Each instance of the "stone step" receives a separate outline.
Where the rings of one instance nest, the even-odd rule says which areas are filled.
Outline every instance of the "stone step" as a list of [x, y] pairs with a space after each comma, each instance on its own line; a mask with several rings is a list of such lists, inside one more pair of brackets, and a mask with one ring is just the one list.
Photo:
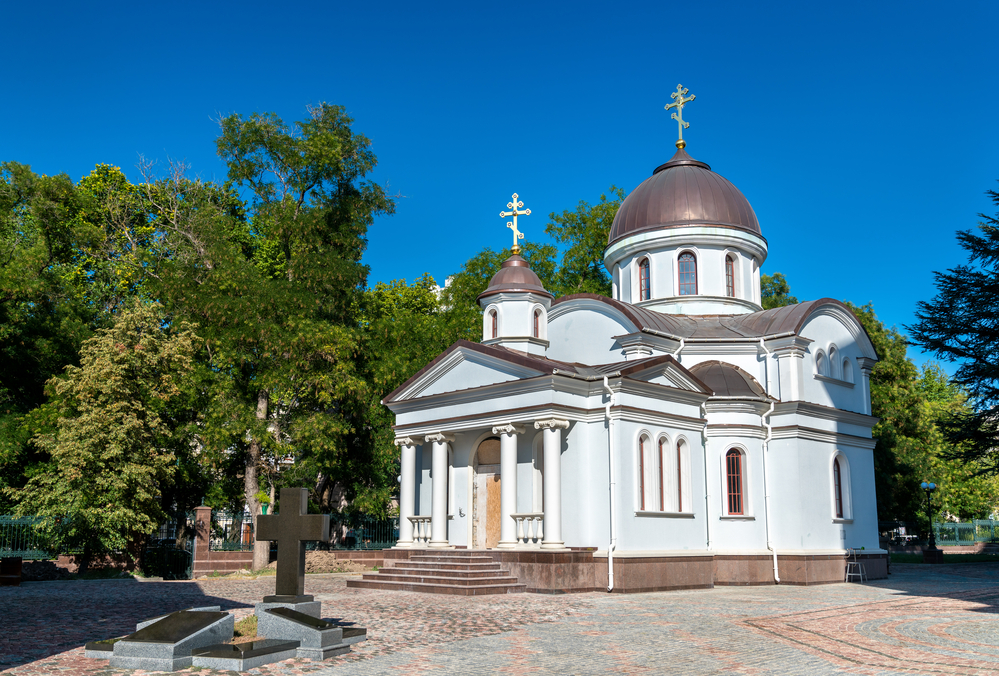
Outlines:
[[392, 575], [431, 575], [441, 577], [458, 577], [467, 579], [474, 578], [484, 578], [508, 575], [508, 571], [502, 570], [498, 567], [494, 569], [484, 570], [455, 570], [447, 568], [437, 567], [392, 566], [381, 569], [380, 573]]
[[418, 592], [470, 596], [515, 593], [526, 593], [526, 585], [517, 583], [494, 584], [479, 586], [455, 586], [448, 584], [436, 584], [409, 582], [401, 582], [382, 580], [348, 579], [346, 587], [355, 588]]
[[494, 563], [494, 559], [488, 556], [464, 555], [424, 554], [414, 554], [409, 557], [409, 561], [422, 561], [437, 562], [460, 563], [471, 564], [478, 563]]
[[495, 584], [518, 583], [518, 579], [508, 574], [503, 574], [486, 577], [457, 577], [445, 575], [411, 574], [399, 574], [384, 572], [363, 574], [362, 579], [367, 580], [420, 583], [467, 587], [472, 586], [487, 586]]
[[403, 567], [418, 569], [434, 569], [475, 572], [476, 571], [490, 571], [499, 570], [501, 566], [499, 562], [481, 563], [466, 564], [462, 563], [439, 562], [423, 561], [414, 561], [401, 561], [393, 565], [384, 567], [396, 568]]

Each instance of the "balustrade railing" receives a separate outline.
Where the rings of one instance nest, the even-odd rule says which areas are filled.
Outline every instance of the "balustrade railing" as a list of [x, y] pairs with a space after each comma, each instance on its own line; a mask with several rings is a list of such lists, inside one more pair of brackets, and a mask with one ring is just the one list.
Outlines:
[[511, 517], [515, 519], [517, 525], [516, 530], [518, 547], [528, 547], [540, 546], [543, 539], [543, 524], [544, 512], [534, 512], [532, 513], [519, 513], [511, 514]]
[[414, 547], [428, 547], [431, 534], [431, 516], [410, 516], [409, 519], [414, 527]]

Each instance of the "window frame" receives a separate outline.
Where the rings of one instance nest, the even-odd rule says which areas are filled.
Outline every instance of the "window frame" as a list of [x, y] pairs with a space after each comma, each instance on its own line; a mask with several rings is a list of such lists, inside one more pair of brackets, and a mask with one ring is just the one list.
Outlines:
[[[699, 295], [699, 289], [697, 271], [697, 257], [692, 251], [686, 250], [680, 252], [677, 258], [677, 296], [694, 296]], [[682, 268], [685, 262], [685, 257], [689, 257], [689, 261], [692, 267], [689, 271]], [[684, 276], [690, 276], [693, 281], [684, 281]], [[691, 285], [693, 286], [693, 293], [688, 292]]]
[[730, 254], [726, 254], [724, 263], [725, 265], [726, 291], [726, 297], [735, 298], [736, 296], [735, 283], [735, 266], [734, 257]]
[[[747, 516], [745, 453], [736, 446], [728, 450], [724, 456], [725, 478], [726, 514], [730, 516]], [[737, 501], [737, 505], [733, 505], [733, 495]], [[739, 510], [734, 510], [732, 506], [737, 506]], [[733, 476], [733, 464], [736, 471]]]
[[638, 262], [638, 291], [639, 301], [651, 300], [651, 266], [649, 256], [645, 255]]

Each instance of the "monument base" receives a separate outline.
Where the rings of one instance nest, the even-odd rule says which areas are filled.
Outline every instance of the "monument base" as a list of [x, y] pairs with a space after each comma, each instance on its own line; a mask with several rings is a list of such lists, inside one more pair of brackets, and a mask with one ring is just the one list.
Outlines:
[[302, 595], [298, 596], [284, 595], [264, 596], [263, 602], [255, 604], [255, 614], [259, 618], [265, 610], [273, 608], [287, 608], [318, 619], [321, 615], [321, 602], [315, 601], [313, 595]]

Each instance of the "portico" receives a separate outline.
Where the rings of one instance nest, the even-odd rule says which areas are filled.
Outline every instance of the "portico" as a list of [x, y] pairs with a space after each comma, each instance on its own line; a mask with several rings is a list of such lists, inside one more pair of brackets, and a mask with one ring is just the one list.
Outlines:
[[[551, 415], [531, 420], [510, 421], [480, 428], [465, 426], [461, 429], [441, 430], [428, 434], [401, 436], [394, 441], [400, 448], [401, 465], [399, 499], [400, 527], [396, 548], [431, 549], [454, 548], [453, 538], [448, 529], [468, 527], [465, 522], [475, 514], [471, 490], [455, 490], [449, 483], [455, 475], [473, 482], [479, 462], [471, 462], [484, 440], [499, 439], [498, 542], [492, 548], [509, 550], [522, 549], [565, 550], [562, 534], [562, 477], [561, 468], [562, 432], [570, 427], [570, 421]], [[526, 452], [524, 437], [541, 435], [541, 452], [537, 462], [523, 462]], [[430, 491], [429, 514], [421, 511], [417, 498], [422, 478], [430, 478], [421, 487]], [[544, 510], [535, 508], [533, 469], [536, 463], [541, 474], [540, 497]], [[420, 458], [430, 458], [429, 475], [421, 471]], [[455, 443], [460, 435], [464, 444], [456, 454]], [[518, 505], [532, 504], [531, 511], [518, 510]], [[468, 548], [475, 548], [475, 543], [459, 538]], [[479, 517], [486, 525], [484, 512]]]

